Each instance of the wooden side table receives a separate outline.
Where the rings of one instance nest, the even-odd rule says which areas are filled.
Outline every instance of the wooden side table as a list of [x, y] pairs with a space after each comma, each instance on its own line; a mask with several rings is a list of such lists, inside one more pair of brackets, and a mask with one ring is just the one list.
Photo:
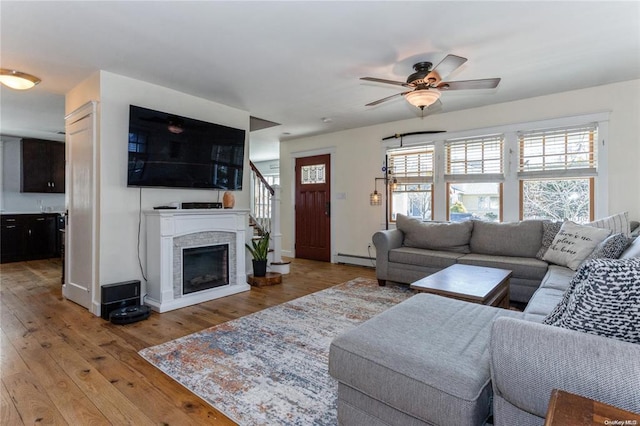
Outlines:
[[581, 396], [560, 390], [554, 389], [551, 395], [544, 425], [547, 426], [580, 426], [587, 425], [636, 426], [640, 425], [640, 415], [606, 404]]

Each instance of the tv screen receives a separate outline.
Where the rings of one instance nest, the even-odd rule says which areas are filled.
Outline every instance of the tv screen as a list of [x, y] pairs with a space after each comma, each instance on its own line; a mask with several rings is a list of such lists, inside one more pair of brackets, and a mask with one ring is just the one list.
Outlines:
[[245, 130], [220, 125], [131, 105], [130, 112], [128, 143], [128, 174], [127, 185], [133, 187], [156, 187], [241, 190], [244, 160]]

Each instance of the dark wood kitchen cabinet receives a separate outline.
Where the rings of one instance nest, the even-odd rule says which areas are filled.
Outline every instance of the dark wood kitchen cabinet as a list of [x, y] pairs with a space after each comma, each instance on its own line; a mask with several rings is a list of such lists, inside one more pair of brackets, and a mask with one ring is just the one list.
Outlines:
[[22, 166], [21, 177], [21, 192], [50, 193], [64, 193], [65, 189], [65, 145], [61, 142], [37, 139], [24, 138], [21, 142], [21, 162]]
[[59, 256], [58, 219], [59, 214], [28, 214], [0, 215], [0, 263], [28, 260], [50, 258]]

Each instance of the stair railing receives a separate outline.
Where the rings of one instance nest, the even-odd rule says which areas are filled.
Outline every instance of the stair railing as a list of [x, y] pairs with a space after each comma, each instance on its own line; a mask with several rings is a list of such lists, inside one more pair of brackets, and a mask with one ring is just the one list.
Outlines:
[[273, 258], [272, 262], [281, 262], [281, 241], [282, 237], [280, 225], [280, 185], [275, 185], [271, 186], [257, 168], [254, 163], [250, 161], [250, 165], [252, 172], [252, 181], [251, 214], [252, 219], [259, 233], [270, 232], [271, 247], [273, 251]]

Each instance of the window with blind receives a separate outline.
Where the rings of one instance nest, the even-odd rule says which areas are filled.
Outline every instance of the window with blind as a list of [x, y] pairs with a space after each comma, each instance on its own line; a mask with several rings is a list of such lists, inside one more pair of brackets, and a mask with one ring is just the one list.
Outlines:
[[445, 141], [446, 157], [446, 169], [444, 177], [446, 182], [448, 198], [447, 212], [449, 221], [462, 221], [471, 219], [493, 221], [501, 221], [502, 213], [502, 182], [504, 178], [504, 146], [504, 135], [491, 135], [491, 136]]
[[399, 149], [388, 151], [388, 167], [391, 221], [395, 220], [398, 213], [424, 220], [431, 220], [433, 216], [433, 197], [434, 151], [433, 144], [417, 148]]
[[593, 220], [594, 202], [594, 179], [597, 175], [597, 124], [590, 124], [582, 126], [567, 128], [522, 132], [518, 134], [519, 146], [519, 160], [518, 177], [520, 181], [520, 215], [522, 219], [531, 219], [570, 220], [581, 223]]

